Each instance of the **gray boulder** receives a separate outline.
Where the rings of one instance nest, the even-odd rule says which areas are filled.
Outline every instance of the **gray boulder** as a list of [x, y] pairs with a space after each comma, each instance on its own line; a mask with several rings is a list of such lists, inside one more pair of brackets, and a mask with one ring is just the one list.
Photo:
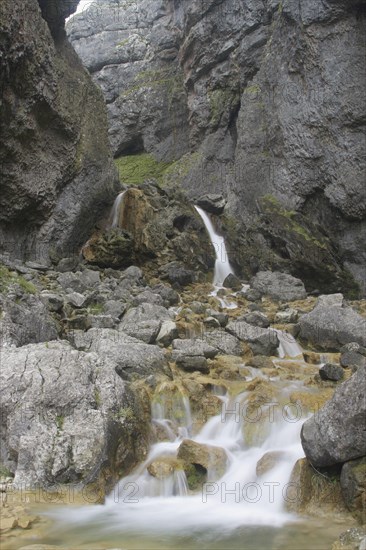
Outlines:
[[338, 386], [331, 400], [326, 403], [317, 413], [304, 423], [301, 433], [302, 446], [309, 461], [317, 467], [331, 466], [361, 457], [366, 454], [366, 437], [365, 426], [366, 404], [366, 373], [364, 368], [360, 368], [350, 379]]
[[129, 335], [139, 339], [148, 344], [155, 342], [160, 330], [163, 321], [171, 320], [171, 316], [167, 309], [158, 305], [148, 303], [144, 303], [135, 308], [132, 308], [125, 314], [119, 327], [119, 330]]
[[233, 335], [223, 330], [214, 330], [206, 332], [203, 336], [203, 340], [208, 344], [217, 350], [219, 354], [241, 356], [243, 351], [242, 346], [239, 339]]
[[203, 356], [212, 359], [218, 354], [218, 350], [216, 349], [205, 341], [200, 339], [192, 340], [194, 339], [175, 339], [172, 344], [173, 346], [173, 360], [180, 356], [188, 355], [189, 356]]
[[276, 331], [269, 329], [252, 326], [244, 321], [230, 321], [225, 329], [240, 340], [248, 343], [250, 347], [255, 355], [266, 355], [268, 356], [275, 355], [279, 344], [279, 340]]
[[306, 298], [306, 291], [302, 281], [286, 273], [266, 271], [259, 271], [250, 283], [252, 289], [257, 291], [262, 295], [268, 296], [274, 300], [279, 302], [299, 300]]
[[151, 374], [163, 373], [168, 374], [167, 363], [164, 352], [160, 347], [144, 343], [140, 340], [120, 331], [112, 329], [101, 329], [93, 328], [86, 332], [80, 331], [74, 331], [69, 334], [69, 339], [76, 349], [90, 352], [94, 352], [101, 356], [110, 358], [116, 365], [116, 371], [122, 378], [128, 380], [137, 376], [147, 376]]
[[207, 359], [203, 356], [196, 355], [192, 356], [188, 355], [181, 355], [176, 358], [176, 363], [178, 367], [188, 372], [192, 372], [197, 371], [201, 372], [204, 374], [209, 374], [209, 367], [207, 361]]
[[160, 330], [158, 335], [156, 339], [156, 342], [165, 346], [169, 346], [172, 342], [172, 341], [178, 337], [178, 331], [176, 323], [172, 321], [168, 320], [162, 322]]
[[342, 307], [339, 300], [331, 301], [333, 300], [325, 301], [321, 298], [314, 309], [309, 313], [302, 316], [299, 321], [299, 337], [304, 340], [324, 350], [335, 351], [339, 351], [340, 347], [348, 343], [355, 342], [362, 346], [366, 346], [366, 320], [354, 310], [350, 307]]
[[248, 313], [238, 318], [239, 321], [244, 321], [247, 323], [258, 327], [267, 328], [270, 326], [270, 322], [268, 318], [262, 313], [258, 311], [254, 311], [249, 313]]
[[[65, 341], [56, 343], [28, 345], [17, 349], [2, 350], [1, 387], [1, 413], [3, 420], [3, 428], [1, 434], [1, 462], [15, 474], [14, 485], [31, 487], [37, 484], [47, 486], [56, 482], [85, 484], [97, 481], [104, 474], [111, 482], [111, 473], [127, 466], [133, 452], [125, 453], [125, 448], [130, 446], [132, 438], [138, 437], [138, 428], [130, 426], [118, 415], [123, 407], [134, 407], [134, 402], [124, 383], [116, 371], [116, 364], [110, 357], [76, 351]], [[125, 464], [120, 457], [125, 457]]]
[[327, 363], [319, 369], [319, 373], [321, 380], [340, 381], [344, 376], [344, 372], [342, 367], [338, 365], [330, 363]]
[[59, 312], [62, 310], [64, 302], [62, 297], [61, 297], [57, 294], [50, 292], [44, 291], [39, 295], [40, 299], [50, 312]]

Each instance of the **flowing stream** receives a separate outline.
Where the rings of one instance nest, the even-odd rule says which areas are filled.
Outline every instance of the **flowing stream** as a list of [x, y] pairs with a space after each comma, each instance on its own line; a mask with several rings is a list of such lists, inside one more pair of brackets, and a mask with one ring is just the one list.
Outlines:
[[126, 191], [122, 191], [116, 198], [114, 202], [110, 216], [110, 228], [117, 228], [119, 224], [120, 210], [123, 200]]

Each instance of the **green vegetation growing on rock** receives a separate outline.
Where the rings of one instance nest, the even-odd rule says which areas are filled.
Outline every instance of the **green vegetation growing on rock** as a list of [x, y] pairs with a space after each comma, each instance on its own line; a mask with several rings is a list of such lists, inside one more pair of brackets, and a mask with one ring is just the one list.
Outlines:
[[143, 154], [124, 156], [114, 160], [117, 167], [121, 181], [127, 185], [134, 185], [139, 184], [148, 179], [156, 179], [158, 183], [162, 183], [164, 173], [170, 165], [170, 163], [157, 161], [151, 154], [141, 153]]
[[184, 180], [195, 167], [201, 162], [202, 158], [202, 154], [198, 152], [194, 152], [192, 153], [188, 153], [186, 154], [176, 161], [170, 164], [170, 166], [165, 170], [163, 178], [163, 185], [168, 185], [180, 186]]
[[26, 293], [31, 294], [35, 294], [37, 290], [35, 286], [30, 282], [15, 273], [10, 271], [6, 266], [0, 265], [0, 293], [5, 293], [8, 289], [10, 285], [15, 284], [19, 285]]

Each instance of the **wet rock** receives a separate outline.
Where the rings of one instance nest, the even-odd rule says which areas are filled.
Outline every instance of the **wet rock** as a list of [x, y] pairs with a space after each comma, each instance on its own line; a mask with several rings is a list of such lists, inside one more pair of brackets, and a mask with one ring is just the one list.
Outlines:
[[129, 335], [139, 339], [149, 344], [155, 342], [160, 330], [163, 321], [171, 320], [170, 312], [161, 306], [145, 303], [143, 303], [137, 307], [129, 309], [123, 318], [119, 326], [119, 330]]
[[342, 468], [340, 480], [343, 498], [347, 507], [361, 524], [366, 524], [366, 457], [363, 458], [351, 461], [345, 463]]
[[249, 324], [255, 326], [264, 328], [268, 328], [270, 326], [270, 322], [268, 318], [262, 313], [258, 311], [254, 311], [241, 316], [238, 319], [238, 321], [244, 321]]
[[348, 513], [344, 503], [341, 491], [340, 483], [333, 478], [325, 474], [319, 473], [314, 469], [306, 458], [298, 459], [291, 473], [290, 480], [286, 494], [286, 507], [291, 511], [299, 512], [318, 517], [321, 515], [326, 517]]
[[282, 459], [286, 456], [284, 452], [280, 451], [272, 451], [264, 454], [261, 459], [257, 462], [256, 469], [256, 475], [261, 476], [265, 474], [269, 471], [276, 467]]
[[196, 355], [193, 356], [189, 355], [178, 355], [176, 358], [176, 363], [178, 367], [186, 371], [191, 372], [198, 371], [204, 374], [209, 374], [209, 368], [207, 360], [204, 356]]
[[257, 302], [261, 300], [262, 294], [257, 290], [251, 288], [244, 292], [244, 296], [248, 301], [253, 302]]
[[250, 283], [252, 289], [258, 291], [262, 296], [264, 295], [268, 296], [274, 300], [281, 302], [299, 300], [306, 298], [306, 293], [305, 288], [301, 280], [294, 277], [286, 273], [266, 271], [259, 271]]
[[178, 331], [176, 323], [172, 321], [163, 321], [161, 325], [160, 330], [156, 339], [156, 342], [165, 346], [169, 346], [174, 339], [178, 338]]
[[249, 365], [255, 368], [261, 368], [259, 369], [266, 368], [273, 369], [275, 366], [271, 359], [268, 357], [259, 355], [250, 359], [248, 362]]
[[212, 214], [219, 215], [223, 213], [225, 206], [226, 202], [225, 198], [221, 195], [208, 194], [200, 198], [196, 201], [198, 206], [202, 208], [207, 212]]
[[[191, 339], [177, 339], [173, 341], [173, 349], [176, 355], [204, 356], [204, 357], [212, 359], [216, 356], [218, 352], [213, 346], [209, 345], [206, 341], [198, 339], [195, 340]], [[173, 358], [175, 356], [173, 352]]]
[[319, 374], [321, 379], [323, 380], [340, 381], [344, 376], [344, 372], [341, 366], [335, 364], [329, 363], [327, 363], [319, 369]]
[[102, 267], [122, 268], [133, 264], [135, 260], [134, 248], [135, 244], [134, 240], [131, 234], [125, 230], [118, 228], [109, 230], [97, 232], [88, 240], [82, 249], [82, 253], [85, 260], [91, 265]]
[[223, 287], [231, 289], [235, 291], [241, 290], [242, 286], [242, 284], [240, 280], [232, 273], [227, 276], [223, 282]]
[[179, 462], [175, 459], [171, 460], [167, 459], [160, 459], [152, 462], [147, 468], [148, 472], [154, 477], [161, 480], [166, 478], [172, 475], [175, 471], [175, 467]]
[[224, 450], [220, 447], [219, 447], [198, 443], [191, 440], [184, 439], [179, 447], [177, 457], [182, 460], [186, 465], [190, 464], [199, 465], [205, 469], [209, 474], [209, 479], [210, 481], [218, 479], [224, 474], [226, 468], [227, 456]]
[[304, 423], [301, 433], [301, 440], [307, 459], [317, 467], [330, 466], [361, 457], [365, 454], [366, 446], [366, 434], [364, 428], [364, 420], [366, 412], [365, 396], [366, 392], [366, 383], [365, 368], [360, 368], [350, 379], [338, 386], [331, 400], [326, 403], [316, 414]]
[[255, 327], [243, 321], [230, 321], [226, 328], [229, 333], [235, 336], [240, 340], [248, 343], [251, 349], [255, 355], [269, 355], [267, 356], [275, 355], [277, 349], [279, 345], [279, 342], [277, 334], [274, 330]]
[[[300, 332], [299, 337], [324, 350], [333, 351], [337, 351], [345, 344], [355, 342], [362, 346], [366, 346], [366, 320], [354, 310], [349, 307], [343, 307], [339, 304], [340, 300], [336, 299], [334, 305], [322, 305], [324, 300], [319, 302], [311, 312], [302, 316], [299, 321]], [[330, 300], [331, 304], [334, 301]]]

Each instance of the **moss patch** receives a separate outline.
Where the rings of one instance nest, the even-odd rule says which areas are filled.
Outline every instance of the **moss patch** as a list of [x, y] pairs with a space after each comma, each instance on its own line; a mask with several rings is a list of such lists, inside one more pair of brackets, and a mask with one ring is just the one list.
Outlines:
[[6, 293], [10, 285], [15, 284], [19, 285], [25, 292], [31, 294], [35, 294], [37, 290], [35, 286], [31, 283], [22, 277], [10, 271], [6, 266], [0, 265], [0, 293]]
[[170, 167], [171, 163], [156, 161], [151, 154], [143, 153], [137, 155], [123, 156], [115, 160], [121, 182], [128, 185], [134, 185], [142, 183], [146, 180], [151, 179], [155, 179], [160, 183], [162, 183], [164, 172]]

